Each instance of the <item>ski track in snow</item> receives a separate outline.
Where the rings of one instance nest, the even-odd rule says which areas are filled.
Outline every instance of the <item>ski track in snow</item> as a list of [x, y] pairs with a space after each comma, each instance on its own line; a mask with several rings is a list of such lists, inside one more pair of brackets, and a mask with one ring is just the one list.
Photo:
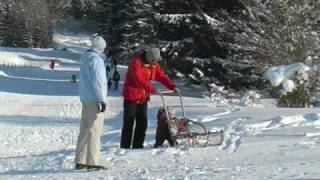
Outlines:
[[227, 115], [233, 112], [239, 111], [241, 109], [237, 108], [235, 108], [229, 107], [231, 108], [226, 108], [224, 111], [224, 112], [214, 114], [214, 115], [209, 116], [202, 118], [201, 118], [200, 122], [204, 123], [211, 122], [222, 118], [218, 118], [226, 115]]
[[224, 134], [225, 136], [224, 141], [221, 147], [219, 148], [222, 150], [227, 150], [229, 154], [232, 153], [234, 153], [239, 147], [241, 143], [241, 136], [245, 133], [244, 130], [243, 125], [244, 127], [244, 122], [248, 119], [242, 118], [240, 118], [230, 123], [227, 128]]
[[309, 114], [293, 116], [285, 116], [277, 117], [271, 120], [265, 121], [267, 122], [253, 124], [249, 124], [245, 126], [245, 131], [250, 132], [254, 134], [269, 130], [275, 129], [283, 127], [295, 127], [308, 126], [312, 126], [318, 128], [320, 128], [320, 114], [313, 113], [309, 113]]
[[[266, 131], [282, 128], [295, 127], [312, 126], [316, 128], [320, 128], [320, 114], [311, 113], [311, 114], [300, 115], [294, 116], [285, 116], [277, 117], [271, 120], [266, 121], [262, 123], [244, 124], [247, 119], [241, 118], [236, 120], [229, 124], [225, 132], [225, 138], [223, 143], [220, 149], [224, 150], [228, 150], [228, 153], [234, 153], [239, 147], [241, 143], [241, 138], [244, 136], [253, 135], [262, 133]], [[305, 136], [310, 138], [319, 137], [320, 133], [305, 133]], [[313, 140], [311, 144], [315, 142]]]
[[231, 110], [227, 109], [229, 110], [227, 110], [224, 112], [215, 114], [212, 116], [206, 117], [202, 119], [201, 120], [200, 122], [206, 123], [204, 122], [209, 122], [219, 119], [219, 115], [220, 116], [226, 115], [231, 113]]

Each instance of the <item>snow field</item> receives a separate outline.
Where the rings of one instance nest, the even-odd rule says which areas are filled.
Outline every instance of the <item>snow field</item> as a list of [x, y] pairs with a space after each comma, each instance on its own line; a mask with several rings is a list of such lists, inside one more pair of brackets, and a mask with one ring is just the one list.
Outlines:
[[[109, 107], [105, 115], [104, 130], [101, 140], [102, 145], [101, 158], [101, 164], [108, 166], [108, 171], [75, 171], [73, 161], [80, 122], [81, 106], [77, 93], [78, 85], [69, 81], [72, 74], [76, 74], [79, 69], [77, 61], [80, 53], [87, 47], [87, 37], [77, 37], [58, 35], [55, 40], [68, 48], [67, 52], [62, 51], [33, 49], [12, 49], [0, 48], [12, 53], [24, 53], [24, 57], [32, 57], [27, 61], [38, 61], [42, 68], [17, 69], [0, 66], [0, 179], [114, 179], [144, 179], [148, 180], [173, 179], [194, 180], [221, 179], [251, 180], [262, 179], [320, 179], [320, 159], [319, 155], [320, 143], [320, 110], [315, 108], [308, 109], [263, 108], [227, 105], [222, 107], [198, 96], [183, 96], [187, 118], [204, 123], [210, 131], [221, 127], [225, 132], [225, 140], [221, 146], [213, 146], [201, 148], [187, 148], [181, 147], [175, 148], [165, 147], [157, 149], [153, 148], [156, 125], [156, 112], [162, 106], [160, 97], [152, 96], [149, 105], [149, 121], [144, 150], [125, 150], [119, 148], [122, 120], [122, 104], [121, 89], [124, 82], [120, 82], [120, 91], [109, 91]], [[181, 107], [177, 97], [169, 96], [164, 99], [175, 110], [177, 115], [181, 115]], [[45, 67], [49, 57], [55, 57], [62, 60], [56, 70], [51, 70]], [[126, 66], [118, 66], [123, 78], [126, 71]]]

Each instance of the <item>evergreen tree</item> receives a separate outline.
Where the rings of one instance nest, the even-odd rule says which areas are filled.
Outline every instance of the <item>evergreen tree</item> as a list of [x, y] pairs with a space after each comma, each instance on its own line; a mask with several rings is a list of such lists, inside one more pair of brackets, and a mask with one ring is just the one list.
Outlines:
[[6, 15], [5, 8], [5, 4], [2, 0], [0, 3], [0, 45], [2, 44], [5, 33], [5, 27], [4, 29], [5, 24], [4, 23]]
[[127, 61], [129, 56], [138, 48], [144, 45], [149, 39], [149, 35], [152, 31], [149, 26], [147, 16], [146, 14], [150, 12], [149, 0], [112, 0], [108, 1], [98, 1], [98, 6], [100, 6], [99, 15], [97, 19], [99, 20], [99, 33], [103, 35], [107, 39], [108, 43], [108, 52], [110, 56], [121, 61]]
[[21, 42], [19, 31], [21, 32], [25, 30], [24, 29], [25, 25], [23, 21], [21, 24], [21, 20], [19, 17], [21, 16], [18, 16], [17, 11], [13, 10], [16, 5], [16, 3], [14, 2], [6, 2], [5, 0], [4, 10], [5, 14], [4, 19], [4, 27], [5, 33], [3, 39], [3, 43], [1, 43], [5, 46], [9, 46], [13, 47], [21, 45], [24, 47], [24, 45], [23, 41], [25, 41], [25, 39], [22, 41]]
[[3, 6], [3, 14], [2, 19], [4, 32], [2, 36], [3, 36], [3, 45], [7, 46], [22, 47], [50, 47], [52, 44], [53, 28], [56, 21], [61, 16], [62, 12], [69, 1], [70, 0], [62, 0], [58, 2], [38, 0], [21, 1], [15, 0], [5, 0]]
[[156, 35], [160, 40], [166, 62], [175, 69], [183, 73], [187, 76], [193, 74], [195, 67], [203, 72], [205, 77], [204, 83], [209, 83], [213, 82], [237, 89], [241, 87], [255, 86], [256, 87], [264, 87], [263, 76], [262, 77], [264, 67], [271, 64], [282, 62], [288, 62], [293, 60], [304, 59], [308, 53], [314, 52], [318, 43], [318, 34], [316, 28], [320, 21], [315, 21], [319, 15], [319, 2], [311, 0], [305, 1], [299, 1], [281, 0], [277, 1], [259, 0], [251, 0], [245, 1], [241, 0], [217, 1], [202, 0], [194, 1], [188, 0], [184, 1], [176, 0], [171, 1], [160, 1], [155, 5], [156, 13], [154, 14], [153, 23], [157, 31]]
[[95, 15], [98, 25], [98, 33], [104, 37], [108, 42], [109, 44], [109, 40], [110, 38], [108, 36], [108, 28], [110, 25], [111, 12], [111, 8], [112, 4], [110, 0], [98, 0], [97, 3]]
[[[224, 29], [222, 20], [218, 19], [219, 15], [217, 12], [217, 8], [221, 8], [218, 3], [213, 3], [210, 1], [182, 1], [176, 0], [174, 1], [162, 1], [161, 3], [155, 4], [155, 8], [159, 13], [154, 15], [154, 20], [155, 28], [157, 31], [157, 36], [161, 41], [163, 47], [163, 56], [167, 63], [175, 69], [187, 75], [193, 73], [195, 68], [197, 68], [205, 72], [206, 76], [212, 77], [214, 76], [220, 80], [224, 80], [225, 70], [222, 66], [219, 59], [223, 59], [227, 57], [229, 53], [227, 47], [221, 43], [229, 38], [223, 33]], [[219, 67], [219, 71], [215, 70]]]
[[81, 0], [72, 0], [71, 2], [71, 6], [70, 10], [72, 15], [77, 19], [81, 19], [83, 15], [83, 9]]
[[94, 7], [95, 9], [97, 1], [105, 2], [106, 1], [96, 0], [71, 0], [70, 5], [70, 6], [68, 9], [69, 14], [73, 16], [74, 17], [78, 20], [82, 20], [85, 17], [93, 17], [93, 16], [95, 12]]

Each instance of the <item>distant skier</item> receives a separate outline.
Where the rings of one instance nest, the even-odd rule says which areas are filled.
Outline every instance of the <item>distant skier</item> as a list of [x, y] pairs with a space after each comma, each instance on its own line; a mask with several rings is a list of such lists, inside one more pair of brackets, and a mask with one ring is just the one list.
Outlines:
[[118, 64], [117, 60], [114, 59], [112, 62], [114, 70], [115, 69], [116, 71], [117, 67], [117, 63]]
[[56, 60], [52, 59], [51, 61], [50, 59], [49, 66], [52, 70], [53, 69], [55, 68]]
[[120, 74], [116, 69], [113, 75], [114, 89], [116, 92], [118, 90], [118, 86], [120, 79]]
[[73, 74], [71, 78], [71, 82], [76, 83], [77, 82], [77, 78], [75, 74]]
[[109, 78], [107, 84], [108, 91], [109, 90], [111, 90], [112, 86], [113, 83], [111, 78]]
[[110, 77], [109, 73], [110, 75], [111, 69], [111, 68], [109, 64], [106, 64], [106, 75], [108, 79]]
[[106, 76], [108, 81], [107, 82], [107, 86], [108, 90], [111, 90], [113, 84], [112, 79], [113, 79], [112, 74], [113, 70], [114, 71], [112, 59], [105, 56], [105, 62], [104, 60], [106, 71]]

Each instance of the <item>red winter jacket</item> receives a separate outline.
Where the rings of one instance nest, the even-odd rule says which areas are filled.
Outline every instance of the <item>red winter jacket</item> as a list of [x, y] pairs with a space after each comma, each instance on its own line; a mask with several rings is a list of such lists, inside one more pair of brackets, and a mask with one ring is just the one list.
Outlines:
[[150, 98], [150, 93], [154, 93], [156, 89], [151, 83], [151, 79], [157, 81], [161, 83], [169, 89], [172, 90], [176, 87], [174, 83], [170, 79], [163, 71], [160, 67], [158, 63], [147, 64], [143, 63], [139, 56], [135, 56], [131, 62], [129, 63], [124, 84], [123, 93], [124, 100], [139, 103], [148, 101]]

